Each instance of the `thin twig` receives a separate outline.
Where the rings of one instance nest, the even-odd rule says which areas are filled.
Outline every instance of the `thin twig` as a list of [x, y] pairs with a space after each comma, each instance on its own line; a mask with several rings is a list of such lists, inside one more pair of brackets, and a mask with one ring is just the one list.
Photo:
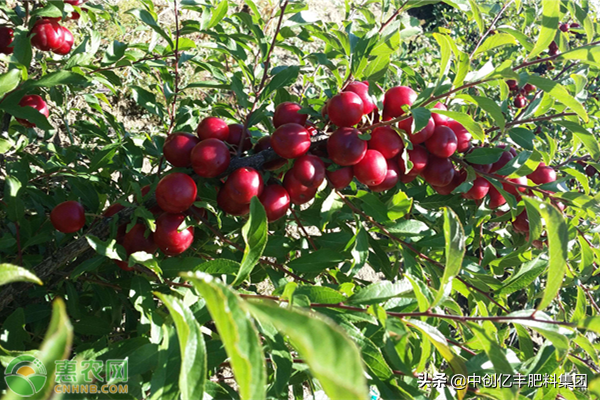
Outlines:
[[398, 17], [398, 16], [402, 11], [407, 4], [408, 2], [408, 0], [406, 0], [401, 6], [401, 7], [397, 9], [391, 17], [384, 23], [383, 23], [378, 32], [379, 33], [381, 33], [394, 19]]
[[304, 226], [297, 215], [296, 211], [293, 209], [291, 209], [292, 214], [299, 227], [311, 245], [314, 251], [317, 251], [317, 248], [311, 236], [309, 235]]
[[511, 0], [506, 3], [498, 13], [492, 22], [489, 28], [484, 34], [480, 36], [480, 38], [475, 47], [469, 56], [469, 60], [470, 60], [474, 57], [473, 56], [484, 40], [494, 28], [496, 23], [509, 5], [512, 4], [513, 0]]

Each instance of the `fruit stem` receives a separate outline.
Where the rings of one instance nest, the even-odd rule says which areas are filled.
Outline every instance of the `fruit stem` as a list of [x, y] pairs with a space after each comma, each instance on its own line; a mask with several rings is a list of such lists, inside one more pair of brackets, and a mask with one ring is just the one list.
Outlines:
[[314, 251], [317, 251], [317, 248], [311, 236], [309, 235], [301, 221], [297, 215], [296, 211], [293, 209], [291, 209], [292, 215], [293, 215], [296, 222], [303, 233], [305, 237], [306, 237]]

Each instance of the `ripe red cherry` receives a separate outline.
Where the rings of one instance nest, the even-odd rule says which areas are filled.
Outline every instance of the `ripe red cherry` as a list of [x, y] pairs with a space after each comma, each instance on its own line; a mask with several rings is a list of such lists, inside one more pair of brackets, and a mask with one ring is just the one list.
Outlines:
[[185, 215], [180, 213], [163, 213], [156, 221], [156, 229], [153, 235], [154, 242], [166, 255], [173, 256], [180, 254], [189, 248], [193, 241], [194, 237], [194, 227], [189, 227], [181, 231], [178, 231], [179, 226], [185, 221]]
[[274, 151], [280, 156], [287, 159], [292, 159], [297, 158], [307, 153], [311, 144], [310, 135], [303, 125], [294, 123], [290, 123], [279, 126], [274, 132], [271, 137], [271, 145]]
[[196, 201], [197, 191], [197, 186], [193, 179], [184, 173], [180, 173], [174, 172], [162, 178], [157, 185], [155, 194], [157, 202], [160, 208], [168, 213], [179, 213], [185, 211]]
[[65, 55], [69, 54], [73, 46], [74, 42], [74, 38], [70, 30], [63, 26], [61, 26], [62, 31], [63, 35], [63, 43], [59, 48], [55, 49], [53, 49], [53, 52], [60, 55]]
[[489, 195], [490, 199], [488, 206], [491, 209], [495, 209], [501, 206], [506, 203], [506, 200], [500, 193], [493, 185], [490, 185], [489, 191]]
[[444, 195], [449, 195], [459, 186], [466, 180], [466, 174], [464, 170], [460, 171], [460, 172], [455, 170], [454, 175], [450, 184], [441, 187], [437, 186], [432, 186], [434, 190], [436, 190], [439, 194]]
[[444, 158], [450, 157], [457, 149], [457, 137], [453, 130], [446, 126], [440, 126], [435, 128], [433, 134], [425, 143], [426, 146], [430, 153], [436, 156]]
[[507, 80], [506, 82], [507, 86], [508, 84], [509, 90], [514, 91], [518, 90], [518, 84], [516, 80], [510, 79], [511, 80]]
[[12, 54], [15, 48], [10, 47], [13, 41], [14, 37], [14, 30], [8, 27], [2, 26], [0, 29], [0, 53], [7, 54]]
[[51, 222], [56, 230], [65, 233], [72, 233], [81, 229], [85, 224], [85, 212], [83, 206], [76, 201], [66, 201], [59, 204], [51, 211], [50, 218]]
[[79, 6], [86, 2], [84, 1], [86, 0], [64, 0], [64, 2], [69, 4], [73, 6]]
[[[123, 245], [128, 255], [139, 251], [143, 251], [152, 255], [158, 249], [154, 241], [153, 236], [151, 231], [147, 230], [146, 226], [142, 223], [136, 223], [130, 231], [126, 233], [123, 239]], [[146, 236], [146, 231], [149, 234]]]
[[359, 123], [364, 115], [364, 104], [359, 95], [350, 91], [348, 92], [341, 92], [334, 96], [329, 100], [327, 109], [330, 120], [335, 125], [339, 127], [350, 127]]
[[548, 167], [545, 163], [540, 163], [534, 172], [528, 175], [527, 177], [537, 184], [544, 184], [556, 181], [556, 171], [552, 167]]
[[195, 173], [202, 177], [211, 178], [218, 176], [226, 171], [230, 163], [230, 153], [228, 147], [223, 141], [213, 138], [203, 140], [192, 149], [190, 159]]
[[397, 132], [392, 128], [388, 126], [382, 126], [373, 130], [371, 134], [371, 138], [368, 142], [368, 148], [379, 151], [387, 160], [394, 157], [402, 151], [404, 147], [402, 140]]
[[398, 123], [398, 128], [405, 131], [407, 134], [411, 143], [415, 144], [419, 144], [424, 142], [429, 139], [432, 135], [436, 126], [434, 122], [433, 118], [430, 118], [426, 126], [420, 131], [414, 134], [413, 135], [412, 130], [413, 116], [399, 122]]
[[292, 169], [291, 170], [295, 177], [302, 185], [310, 187], [318, 187], [323, 182], [325, 175], [325, 165], [321, 159], [313, 155], [304, 155], [296, 160]]
[[263, 180], [261, 174], [253, 168], [247, 167], [242, 167], [232, 172], [229, 176], [224, 186], [234, 201], [240, 204], [249, 204], [252, 198], [260, 195], [263, 189]]
[[223, 141], [227, 141], [229, 137], [229, 127], [226, 122], [219, 118], [215, 117], [207, 117], [201, 121], [197, 128], [196, 132], [199, 138], [202, 140], [210, 138], [215, 138]]
[[[515, 150], [511, 147], [509, 147], [507, 152], [506, 150], [505, 150], [498, 161], [492, 164], [492, 167], [489, 172], [493, 173], [501, 169], [502, 168], [511, 160], [517, 155]], [[499, 145], [498, 148], [501, 148], [506, 149], [506, 145]]]
[[512, 223], [514, 231], [516, 232], [523, 233], [528, 233], [529, 231], [529, 223], [526, 211], [523, 211], [518, 215]]
[[190, 157], [192, 150], [200, 141], [197, 137], [188, 133], [178, 132], [168, 136], [163, 145], [163, 153], [166, 160], [175, 167], [179, 167], [183, 168], [191, 166], [191, 159]]
[[383, 120], [389, 120], [400, 116], [404, 114], [403, 106], [408, 105], [410, 108], [417, 98], [417, 93], [409, 87], [405, 86], [397, 86], [399, 87], [394, 87], [388, 90], [385, 94], [383, 102], [384, 107], [383, 110]]
[[379, 185], [369, 186], [370, 189], [375, 192], [381, 192], [386, 191], [393, 188], [397, 183], [401, 175], [403, 175], [402, 170], [394, 159], [386, 159], [387, 165], [387, 170], [385, 178]]
[[479, 177], [474, 180], [472, 188], [468, 191], [461, 195], [466, 199], [477, 200], [481, 200], [486, 196], [489, 191], [490, 187], [490, 183], [485, 179], [481, 177]]
[[489, 173], [492, 167], [492, 164], [472, 164], [472, 167], [477, 171], [479, 171], [483, 173]]
[[[413, 167], [406, 174], [411, 176], [415, 176], [422, 173], [426, 167], [428, 161], [429, 155], [426, 149], [422, 146], [414, 146], [413, 150], [408, 150], [408, 154], [409, 160], [413, 163]], [[398, 155], [397, 162], [399, 166], [403, 169], [404, 162], [400, 155]]]
[[304, 125], [308, 117], [308, 114], [299, 114], [298, 111], [302, 109], [302, 106], [296, 103], [290, 102], [283, 102], [276, 107], [273, 117], [273, 124], [275, 128], [288, 123], [295, 123], [300, 125]]
[[367, 142], [359, 138], [359, 130], [352, 128], [339, 128], [328, 138], [327, 145], [327, 149], [329, 157], [332, 161], [341, 166], [350, 166], [358, 163], [364, 156], [367, 150]]
[[296, 179], [292, 173], [288, 172], [285, 176], [283, 182], [283, 186], [287, 191], [290, 197], [291, 202], [298, 205], [307, 203], [314, 198], [317, 192], [318, 188], [314, 187], [308, 187], [303, 185]]
[[318, 130], [314, 125], [307, 123], [304, 125], [307, 130], [309, 133], [311, 137], [315, 136], [318, 134]]
[[[47, 105], [45, 101], [38, 95], [26, 95], [20, 100], [19, 105], [22, 107], [31, 107], [35, 109], [42, 114], [48, 119], [49, 114], [49, 110]], [[27, 121], [27, 120], [17, 118], [17, 121], [26, 127], [35, 127], [36, 125]]]
[[[503, 183], [503, 189], [507, 192], [517, 197], [517, 198], [521, 197], [519, 192], [523, 193], [527, 191], [527, 187], [520, 187], [522, 186], [517, 187], [508, 183]], [[509, 179], [507, 180], [513, 182], [518, 184], [527, 186], [527, 177], [518, 177], [520, 178]]]
[[441, 158], [434, 155], [430, 155], [425, 169], [421, 174], [426, 181], [431, 185], [441, 187], [449, 185], [454, 177], [455, 171], [453, 164], [448, 158]]
[[348, 186], [352, 180], [354, 176], [352, 167], [346, 167], [331, 171], [326, 171], [327, 178], [332, 187], [339, 190], [344, 188]]
[[[239, 124], [228, 124], [229, 132], [228, 138], [225, 141], [230, 144], [231, 144], [234, 149], [238, 148], [244, 129], [243, 125]], [[242, 147], [244, 151], [251, 149], [252, 145], [249, 132], [246, 130], [245, 136]]]
[[60, 49], [64, 43], [64, 33], [59, 23], [48, 19], [42, 19], [37, 21], [30, 33], [33, 35], [31, 39], [31, 45], [43, 51], [56, 50]]
[[106, 217], [111, 217], [113, 216], [122, 210], [126, 208], [125, 207], [119, 203], [115, 203], [111, 205], [105, 210], [104, 211], [102, 215]]
[[518, 108], [523, 108], [527, 105], [527, 101], [526, 97], [522, 95], [519, 95], [515, 97], [514, 102], [514, 106]]
[[361, 99], [363, 103], [364, 108], [363, 109], [363, 114], [365, 115], [369, 114], [374, 111], [377, 107], [372, 97], [368, 92], [369, 87], [367, 83], [355, 81], [347, 85], [344, 91], [348, 91], [356, 93]]
[[524, 85], [523, 89], [525, 93], [530, 93], [535, 91], [536, 89], [537, 88], [533, 85], [529, 83], [528, 83]]
[[226, 186], [223, 186], [219, 191], [217, 195], [217, 203], [219, 207], [225, 212], [230, 215], [237, 216], [242, 216], [248, 214], [250, 208], [249, 204], [243, 204], [237, 203], [231, 194], [228, 190]]
[[453, 130], [457, 138], [457, 152], [463, 153], [468, 150], [471, 146], [471, 142], [472, 136], [468, 130], [461, 124], [454, 120], [449, 120], [447, 124], [448, 127]]
[[569, 26], [565, 23], [561, 23], [559, 27], [559, 30], [566, 33], [567, 32], [569, 32]]
[[[272, 148], [271, 143], [271, 136], [262, 136], [256, 143], [254, 147], [254, 153], [256, 154], [264, 150]], [[273, 171], [278, 169], [282, 167], [287, 164], [286, 160], [278, 157], [277, 159], [263, 163], [263, 168], [268, 171]]]
[[596, 174], [597, 170], [596, 169], [593, 165], [587, 165], [586, 169], [585, 167], [585, 171], [587, 175], [587, 176], [592, 177]]
[[552, 56], [557, 55], [558, 53], [558, 46], [556, 42], [554, 41], [552, 41], [549, 46], [549, 55]]
[[[450, 118], [444, 115], [435, 113], [436, 112], [432, 112], [432, 117], [435, 124], [435, 126], [443, 125], [447, 125], [447, 124], [450, 119]], [[439, 102], [432, 108], [447, 111], [447, 108], [443, 103]]]
[[275, 221], [284, 216], [289, 208], [290, 204], [290, 196], [285, 188], [277, 184], [272, 184], [267, 186], [259, 197], [260, 201], [264, 207], [266, 212], [268, 221], [271, 222]]
[[353, 166], [353, 172], [358, 181], [368, 186], [375, 186], [381, 184], [386, 177], [387, 171], [387, 164], [386, 160], [381, 153], [376, 150], [368, 150], [360, 162]]

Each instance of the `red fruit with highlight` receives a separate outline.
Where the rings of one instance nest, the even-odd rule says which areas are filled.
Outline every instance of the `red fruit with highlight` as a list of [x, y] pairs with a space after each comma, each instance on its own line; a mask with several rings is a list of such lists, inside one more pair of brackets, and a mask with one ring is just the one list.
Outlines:
[[[435, 113], [436, 112], [432, 112], [432, 117], [436, 126], [443, 125], [447, 125], [450, 120], [450, 118], [444, 115]], [[447, 108], [443, 103], [439, 102], [432, 108], [447, 111]]]
[[431, 185], [441, 187], [449, 185], [454, 177], [455, 171], [453, 164], [448, 158], [441, 158], [434, 155], [430, 155], [425, 169], [421, 174], [426, 181]]
[[568, 25], [565, 23], [561, 23], [559, 26], [559, 30], [562, 32], [569, 32], [569, 25]]
[[[504, 167], [507, 163], [515, 157], [516, 157], [516, 151], [511, 147], [507, 148], [509, 149], [503, 152], [500, 158], [497, 162], [493, 163], [491, 168], [489, 172], [493, 173], [499, 170]], [[506, 149], [506, 146], [507, 145], [499, 145], [498, 148], [501, 148]]]
[[290, 123], [279, 126], [272, 134], [270, 143], [274, 151], [281, 157], [288, 159], [292, 159], [297, 158], [307, 153], [311, 144], [310, 135], [304, 126], [294, 123]]
[[125, 207], [119, 203], [115, 203], [111, 205], [105, 210], [104, 211], [102, 215], [105, 217], [111, 217], [118, 213], [120, 211], [124, 209], [125, 209]]
[[[415, 176], [422, 173], [425, 169], [427, 165], [429, 157], [428, 151], [422, 146], [414, 146], [413, 150], [409, 150], [407, 151], [409, 159], [413, 164], [412, 168], [405, 174], [412, 176]], [[398, 155], [397, 162], [399, 166], [403, 169], [404, 162], [400, 155]]]
[[542, 162], [538, 166], [535, 171], [527, 176], [531, 180], [535, 183], [539, 185], [548, 183], [556, 181], [556, 176], [557, 178], [556, 172], [552, 167], [546, 166], [546, 164]]
[[14, 30], [8, 27], [2, 26], [0, 29], [0, 53], [7, 54], [12, 54], [15, 49], [11, 46], [14, 38]]
[[383, 120], [389, 120], [400, 116], [405, 113], [402, 107], [406, 105], [410, 108], [418, 97], [417, 93], [409, 87], [405, 86], [397, 86], [399, 87], [394, 87], [388, 90], [385, 94], [383, 102]]
[[279, 128], [278, 127], [288, 123], [295, 123], [300, 125], [304, 125], [306, 123], [308, 116], [307, 114], [299, 114], [298, 111], [302, 109], [302, 106], [296, 103], [290, 102], [283, 102], [278, 105], [275, 109], [273, 117], [273, 124], [275, 128]]
[[536, 89], [537, 88], [533, 85], [529, 83], [528, 83], [524, 85], [523, 90], [526, 93], [531, 93], [535, 91]]
[[432, 136], [436, 126], [433, 118], [430, 118], [426, 126], [420, 131], [414, 134], [413, 135], [412, 130], [413, 116], [399, 122], [398, 123], [398, 128], [406, 132], [412, 144], [420, 144], [426, 141]]
[[72, 233], [81, 229], [85, 224], [85, 211], [82, 205], [76, 201], [66, 201], [55, 206], [51, 212], [50, 217], [51, 222], [56, 230], [65, 233]]
[[31, 45], [43, 51], [58, 50], [64, 45], [64, 33], [59, 23], [48, 19], [42, 19], [36, 22], [30, 33], [32, 35], [31, 40]]
[[[244, 129], [243, 125], [239, 124], [228, 124], [229, 132], [228, 138], [225, 141], [231, 145], [234, 149], [238, 148]], [[252, 145], [249, 132], [246, 129], [242, 149], [244, 151], [251, 149]]]
[[286, 189], [282, 186], [277, 184], [272, 184], [267, 186], [259, 197], [259, 199], [265, 209], [268, 221], [272, 222], [277, 220], [284, 216], [289, 208], [290, 204], [290, 196]]
[[468, 191], [461, 195], [466, 199], [477, 200], [481, 200], [486, 196], [489, 191], [491, 185], [485, 178], [479, 177], [474, 180], [472, 188]]
[[227, 179], [224, 186], [234, 201], [240, 204], [249, 204], [254, 196], [258, 196], [262, 193], [264, 184], [261, 174], [253, 168], [247, 167], [242, 167], [232, 172]]
[[126, 233], [123, 239], [123, 245], [128, 255], [139, 251], [143, 251], [149, 254], [155, 253], [158, 247], [154, 242], [153, 235], [151, 231], [147, 229], [145, 224], [141, 223], [136, 223], [129, 232]]
[[510, 79], [511, 80], [507, 80], [506, 82], [507, 86], [508, 84], [509, 90], [514, 91], [518, 90], [518, 83], [516, 80]]
[[506, 200], [500, 193], [493, 185], [490, 185], [489, 192], [488, 192], [490, 199], [488, 206], [491, 209], [495, 209], [501, 206], [506, 203]]
[[364, 105], [359, 95], [350, 91], [348, 92], [341, 92], [334, 96], [329, 100], [327, 109], [330, 120], [333, 124], [339, 127], [350, 127], [359, 123], [365, 113], [364, 110]]
[[[256, 154], [264, 150], [272, 148], [271, 143], [271, 136], [262, 136], [256, 143], [254, 147], [254, 153]], [[282, 167], [288, 163], [285, 159], [278, 157], [277, 159], [263, 163], [263, 168], [268, 171], [273, 171], [278, 169]]]
[[288, 172], [285, 176], [283, 182], [283, 186], [287, 191], [290, 197], [291, 202], [298, 205], [304, 204], [308, 202], [314, 198], [316, 194], [318, 189], [314, 187], [308, 187], [303, 185], [295, 178], [293, 174]]
[[449, 120], [447, 126], [452, 129], [456, 136], [457, 140], [457, 147], [456, 151], [463, 153], [470, 149], [472, 136], [470, 132], [461, 124], [454, 120]]
[[513, 227], [513, 228], [516, 232], [523, 233], [528, 233], [529, 231], [529, 224], [528, 217], [526, 211], [523, 211], [518, 215], [512, 223]]
[[436, 190], [439, 194], [444, 195], [449, 195], [459, 186], [466, 180], [466, 173], [464, 170], [460, 171], [455, 170], [454, 175], [450, 184], [441, 187], [437, 186], [432, 186], [434, 190]]
[[367, 151], [367, 142], [359, 138], [360, 133], [357, 129], [351, 128], [339, 128], [328, 138], [327, 147], [329, 157], [332, 161], [341, 166], [350, 166], [356, 164], [361, 161]]
[[527, 98], [522, 95], [519, 95], [515, 97], [514, 102], [514, 106], [518, 108], [524, 108], [527, 104]]
[[363, 82], [356, 81], [347, 85], [344, 91], [348, 91], [356, 93], [361, 99], [364, 107], [363, 112], [364, 115], [370, 114], [372, 112], [377, 109], [377, 107], [373, 98], [368, 92], [369, 86]]
[[203, 140], [194, 147], [190, 156], [192, 167], [195, 173], [202, 177], [209, 178], [217, 177], [226, 171], [230, 163], [230, 154], [229, 149], [225, 143], [218, 139], [211, 138]]
[[450, 157], [457, 149], [457, 137], [453, 130], [446, 126], [440, 126], [435, 128], [433, 134], [425, 143], [428, 151], [432, 154], [439, 157], [446, 158]]
[[[45, 101], [38, 95], [26, 95], [19, 101], [19, 106], [24, 107], [31, 107], [35, 109], [42, 114], [48, 119], [49, 114], [49, 110], [47, 105]], [[27, 121], [23, 119], [17, 118], [16, 120], [22, 125], [26, 127], [35, 127], [36, 125]]]
[[179, 228], [185, 220], [185, 215], [180, 213], [165, 213], [156, 219], [156, 229], [153, 235], [154, 243], [167, 255], [172, 256], [179, 255], [189, 248], [193, 241], [194, 237], [194, 227], [189, 227], [179, 232]]
[[228, 141], [229, 137], [230, 129], [226, 122], [219, 118], [215, 117], [207, 117], [201, 121], [197, 128], [196, 132], [199, 138], [202, 140], [210, 138], [215, 138], [224, 141]]
[[370, 189], [375, 192], [381, 192], [389, 190], [395, 187], [400, 178], [403, 173], [401, 169], [393, 158], [386, 160], [387, 164], [387, 170], [385, 178], [379, 185], [369, 186]]
[[192, 150], [200, 141], [197, 137], [188, 133], [178, 132], [172, 134], [166, 138], [163, 147], [163, 153], [166, 160], [175, 167], [185, 168], [191, 166], [191, 158], [190, 158]]
[[217, 195], [217, 204], [222, 210], [228, 214], [235, 216], [241, 216], [245, 215], [249, 213], [249, 204], [241, 204], [236, 202], [231, 194], [225, 186], [221, 188]]
[[368, 150], [360, 162], [354, 165], [353, 168], [354, 175], [358, 181], [368, 186], [375, 186], [381, 184], [386, 177], [387, 171], [387, 164], [386, 160], [381, 153], [375, 150]]
[[326, 171], [327, 178], [332, 187], [339, 190], [344, 188], [348, 186], [352, 180], [354, 176], [352, 167], [346, 167], [331, 171]]
[[159, 182], [156, 188], [155, 196], [159, 207], [168, 213], [174, 214], [184, 212], [196, 201], [197, 191], [196, 184], [192, 178], [186, 174], [175, 172], [163, 177]]
[[53, 52], [60, 55], [66, 55], [70, 53], [72, 49], [74, 42], [74, 38], [70, 30], [63, 26], [61, 26], [62, 31], [63, 35], [63, 43], [59, 48], [55, 49], [53, 49]]
[[303, 185], [309, 187], [319, 187], [325, 178], [325, 165], [321, 159], [313, 155], [305, 155], [295, 160], [292, 170], [291, 170], [297, 180]]
[[[503, 182], [502, 185], [503, 185], [503, 189], [507, 192], [518, 198], [520, 198], [520, 193], [523, 193], [527, 191], [527, 187], [516, 186]], [[508, 181], [513, 182], [520, 185], [527, 185], [527, 177], [518, 177], [520, 178], [508, 179]]]
[[401, 137], [394, 129], [388, 126], [382, 126], [374, 129], [371, 134], [371, 138], [368, 142], [368, 148], [379, 151], [387, 160], [398, 155], [403, 150], [404, 146]]

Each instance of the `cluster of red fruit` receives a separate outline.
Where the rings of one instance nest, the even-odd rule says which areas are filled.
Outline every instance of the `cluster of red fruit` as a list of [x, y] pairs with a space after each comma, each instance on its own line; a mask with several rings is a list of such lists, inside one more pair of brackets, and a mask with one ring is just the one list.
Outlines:
[[523, 87], [519, 88], [517, 80], [506, 80], [506, 83], [508, 86], [511, 94], [515, 96], [513, 105], [517, 108], [523, 108], [527, 105], [529, 101], [526, 96], [530, 93], [534, 92], [536, 90], [535, 86], [527, 82]]

